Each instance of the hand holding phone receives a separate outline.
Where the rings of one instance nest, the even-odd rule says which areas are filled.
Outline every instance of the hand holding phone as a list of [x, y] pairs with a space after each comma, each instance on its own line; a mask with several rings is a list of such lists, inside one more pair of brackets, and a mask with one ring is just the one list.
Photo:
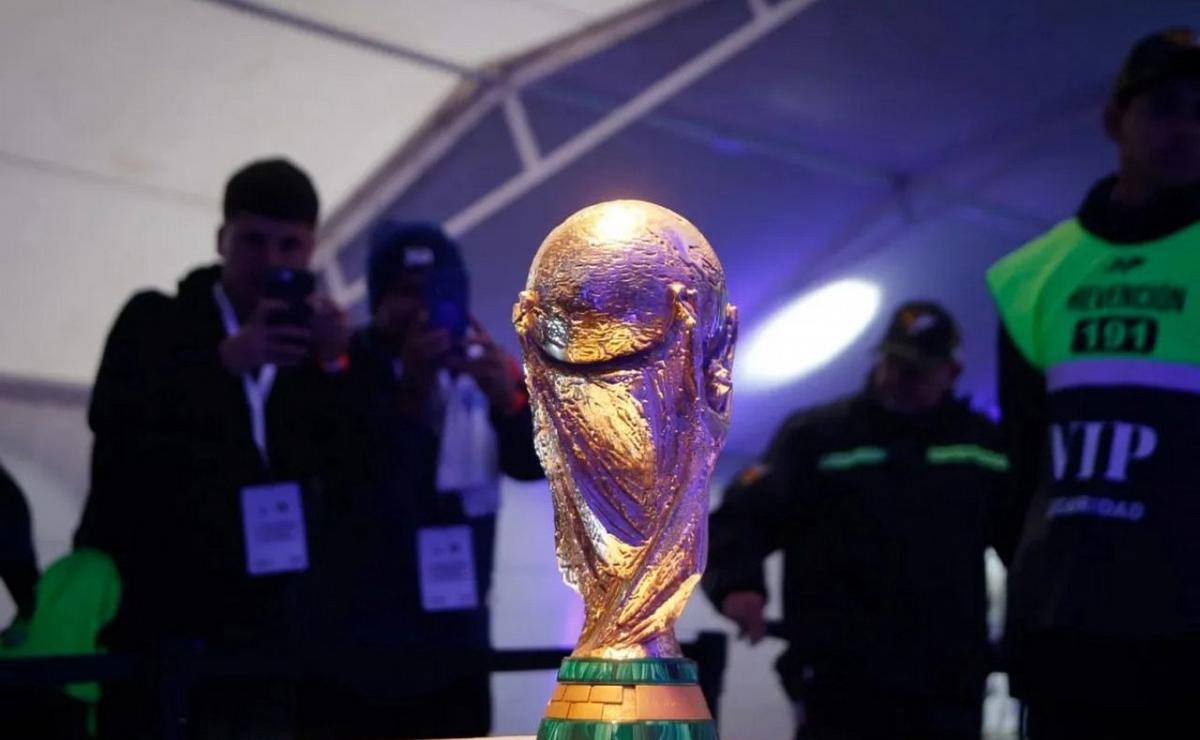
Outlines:
[[316, 287], [315, 274], [307, 270], [275, 269], [269, 275], [264, 296], [268, 300], [277, 301], [285, 307], [272, 311], [268, 316], [268, 323], [272, 325], [287, 325], [299, 327], [308, 327], [312, 319], [313, 311], [309, 300]]
[[256, 371], [264, 365], [272, 364], [282, 367], [289, 367], [301, 364], [308, 359], [311, 353], [312, 336], [309, 327], [272, 323], [271, 317], [288, 311], [288, 303], [274, 299], [262, 299], [247, 322], [240, 327], [237, 333], [224, 339], [219, 346], [219, 355], [222, 365], [231, 373], [237, 375]]
[[425, 304], [428, 315], [428, 326], [432, 329], [446, 331], [455, 347], [461, 351], [470, 323], [470, 319], [465, 281], [455, 274], [431, 276], [426, 286]]

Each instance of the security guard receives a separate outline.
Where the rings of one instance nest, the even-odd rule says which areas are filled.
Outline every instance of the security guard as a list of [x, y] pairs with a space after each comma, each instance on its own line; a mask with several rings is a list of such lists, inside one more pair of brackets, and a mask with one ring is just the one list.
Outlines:
[[1106, 130], [1120, 151], [1120, 171], [1095, 185], [1076, 215], [992, 267], [987, 278], [1002, 318], [999, 364], [1000, 398], [1018, 489], [1031, 502], [1009, 580], [1008, 628], [1014, 688], [1029, 704], [1029, 731], [1033, 738], [1180, 738], [1179, 721], [1191, 722], [1200, 691], [1200, 485], [1200, 301], [1190, 293], [1200, 287], [1200, 45], [1193, 30], [1157, 32], [1137, 43], [1125, 62], [1105, 114]]
[[978, 738], [989, 655], [984, 552], [991, 544], [1008, 554], [999, 537], [1008, 466], [995, 425], [952, 395], [961, 367], [957, 354], [959, 332], [951, 315], [933, 302], [910, 302], [896, 312], [865, 390], [849, 398], [795, 415], [780, 428], [763, 460], [742, 473], [711, 518], [711, 551], [704, 586], [713, 603], [755, 643], [765, 634], [763, 559], [776, 549], [784, 552], [784, 628], [789, 647], [777, 666], [787, 692], [796, 704], [800, 738], [819, 740], [871, 738]]

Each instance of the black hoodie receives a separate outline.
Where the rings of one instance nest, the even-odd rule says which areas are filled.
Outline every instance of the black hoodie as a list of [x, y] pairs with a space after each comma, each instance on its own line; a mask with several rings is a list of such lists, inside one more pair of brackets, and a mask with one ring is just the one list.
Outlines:
[[89, 422], [94, 434], [91, 487], [75, 545], [99, 548], [114, 556], [124, 583], [122, 608], [107, 637], [111, 646], [124, 649], [142, 647], [162, 637], [200, 638], [218, 649], [295, 644], [301, 631], [295, 602], [306, 575], [248, 576], [239, 495], [244, 486], [276, 481], [299, 482], [305, 509], [310, 562], [321, 557], [321, 538], [360, 465], [356, 460], [341, 379], [325, 373], [313, 364], [280, 370], [266, 405], [269, 470], [252, 439], [249, 409], [241, 381], [220, 365], [218, 347], [225, 334], [213, 294], [220, 266], [194, 270], [180, 282], [176, 297], [148, 291], [135, 295], [121, 311], [108, 337], [89, 408]]

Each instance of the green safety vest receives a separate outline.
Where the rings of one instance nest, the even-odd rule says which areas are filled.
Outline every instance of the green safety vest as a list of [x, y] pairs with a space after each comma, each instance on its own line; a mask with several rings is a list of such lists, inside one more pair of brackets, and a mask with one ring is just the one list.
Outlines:
[[1131, 246], [1111, 244], [1091, 235], [1073, 218], [994, 265], [986, 276], [1007, 331], [1027, 361], [1047, 374], [1049, 389], [1070, 385], [1132, 382], [1200, 392], [1200, 301], [1188, 292], [1200, 289], [1200, 223], [1159, 240]]
[[1161, 239], [1133, 245], [1111, 244], [1084, 229], [1077, 219], [1070, 219], [996, 264], [986, 276], [1006, 331], [1026, 361], [1045, 375], [1049, 418], [1045, 469], [1031, 506], [1010, 579], [1010, 611], [1018, 629], [1067, 627], [1100, 634], [1176, 635], [1200, 629], [1200, 294], [1200, 234], [1198, 223]]

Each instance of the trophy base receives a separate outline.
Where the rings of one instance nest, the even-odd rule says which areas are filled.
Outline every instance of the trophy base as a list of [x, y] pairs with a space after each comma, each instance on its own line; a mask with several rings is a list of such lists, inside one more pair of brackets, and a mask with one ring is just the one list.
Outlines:
[[537, 740], [718, 740], [715, 724], [712, 720], [693, 722], [671, 721], [652, 721], [621, 723], [544, 719], [539, 728]]
[[687, 659], [663, 658], [616, 660], [569, 658], [563, 662], [558, 675], [558, 683], [538, 732], [537, 740], [718, 740], [716, 726], [700, 688], [695, 664]]

